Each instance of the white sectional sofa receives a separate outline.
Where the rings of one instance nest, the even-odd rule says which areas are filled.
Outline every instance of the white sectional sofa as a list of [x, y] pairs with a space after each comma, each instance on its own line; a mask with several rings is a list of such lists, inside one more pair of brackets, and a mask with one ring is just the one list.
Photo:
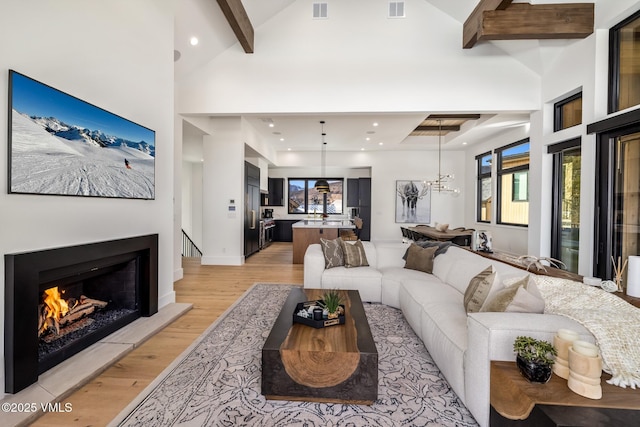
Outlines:
[[518, 335], [525, 335], [551, 342], [556, 331], [560, 328], [576, 330], [585, 341], [596, 342], [591, 333], [578, 323], [562, 316], [543, 314], [496, 312], [466, 313], [463, 302], [464, 293], [471, 279], [491, 264], [501, 278], [523, 276], [528, 272], [504, 263], [486, 258], [452, 244], [445, 253], [435, 256], [432, 274], [404, 268], [403, 256], [409, 245], [401, 242], [381, 243], [363, 242], [369, 267], [338, 267], [325, 269], [325, 261], [320, 244], [309, 245], [304, 258], [304, 288], [345, 289], [357, 289], [363, 301], [378, 302], [401, 309], [408, 322], [421, 339], [448, 382], [482, 427], [489, 425], [490, 360], [515, 360], [512, 343]]

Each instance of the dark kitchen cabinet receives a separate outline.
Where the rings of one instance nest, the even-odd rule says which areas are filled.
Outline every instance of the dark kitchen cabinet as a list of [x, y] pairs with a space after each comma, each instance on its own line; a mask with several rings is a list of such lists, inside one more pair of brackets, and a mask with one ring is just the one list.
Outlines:
[[360, 240], [370, 240], [371, 220], [371, 178], [349, 178], [347, 181], [347, 208], [356, 208], [357, 210], [356, 214], [363, 220], [363, 227], [360, 233]]
[[300, 220], [275, 220], [274, 241], [287, 242], [293, 242], [293, 236], [292, 225]]
[[268, 194], [262, 196], [262, 206], [284, 206], [284, 178], [268, 178]]
[[244, 229], [245, 239], [244, 252], [246, 258], [259, 250], [259, 238], [260, 230], [259, 226], [260, 214], [260, 169], [252, 164], [245, 162], [245, 181], [246, 185], [245, 200], [245, 225]]

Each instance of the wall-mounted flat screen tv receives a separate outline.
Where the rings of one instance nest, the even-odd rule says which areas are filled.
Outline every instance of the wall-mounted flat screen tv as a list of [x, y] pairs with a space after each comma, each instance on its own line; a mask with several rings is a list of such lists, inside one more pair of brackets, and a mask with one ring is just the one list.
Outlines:
[[149, 129], [12, 70], [9, 70], [9, 193], [148, 199], [155, 199], [155, 132]]

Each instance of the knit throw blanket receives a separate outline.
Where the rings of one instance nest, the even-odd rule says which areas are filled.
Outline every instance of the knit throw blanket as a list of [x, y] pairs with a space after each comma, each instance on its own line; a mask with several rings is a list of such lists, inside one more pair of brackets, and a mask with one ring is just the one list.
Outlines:
[[580, 323], [593, 334], [599, 347], [603, 361], [603, 370], [613, 376], [608, 383], [624, 388], [628, 386], [634, 389], [640, 386], [640, 310], [622, 299], [599, 288], [569, 280], [545, 276], [534, 276], [539, 289], [545, 301], [545, 313], [562, 315]]

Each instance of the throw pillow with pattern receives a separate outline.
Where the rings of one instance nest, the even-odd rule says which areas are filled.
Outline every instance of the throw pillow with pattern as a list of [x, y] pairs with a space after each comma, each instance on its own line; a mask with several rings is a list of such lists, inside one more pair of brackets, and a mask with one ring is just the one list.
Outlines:
[[353, 243], [348, 242], [344, 241], [341, 242], [342, 248], [344, 255], [344, 265], [348, 268], [365, 266], [369, 266], [366, 256], [363, 244], [359, 239]]
[[344, 253], [342, 247], [342, 239], [338, 237], [338, 238], [331, 240], [321, 238], [320, 242], [324, 257], [325, 261], [325, 268], [328, 269], [340, 266], [344, 266]]
[[487, 298], [496, 279], [496, 272], [493, 272], [492, 266], [489, 266], [471, 279], [464, 295], [464, 306], [467, 313], [480, 311]]

